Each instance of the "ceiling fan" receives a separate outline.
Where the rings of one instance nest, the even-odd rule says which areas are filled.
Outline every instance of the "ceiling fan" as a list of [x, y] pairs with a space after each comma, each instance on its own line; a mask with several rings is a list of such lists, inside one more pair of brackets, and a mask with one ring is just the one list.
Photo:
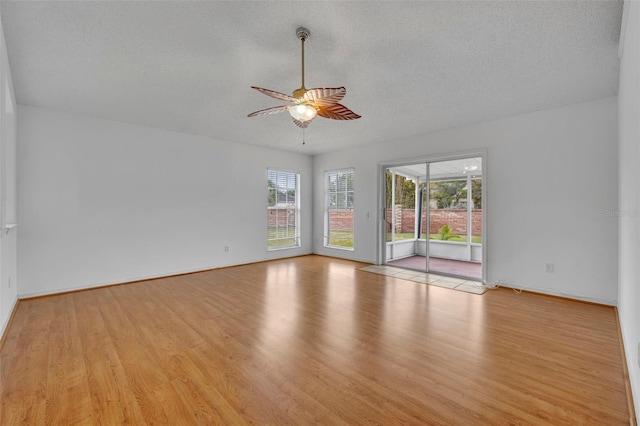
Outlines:
[[339, 120], [353, 120], [362, 117], [338, 102], [346, 95], [346, 90], [344, 87], [334, 88], [322, 88], [306, 89], [304, 85], [304, 46], [305, 40], [309, 38], [310, 33], [309, 30], [303, 27], [299, 27], [296, 31], [297, 37], [301, 40], [302, 52], [302, 83], [301, 87], [293, 91], [293, 96], [267, 89], [251, 86], [253, 89], [257, 90], [266, 95], [276, 99], [291, 102], [291, 104], [273, 107], [261, 110], [248, 114], [248, 118], [261, 115], [269, 115], [285, 111], [289, 112], [295, 124], [299, 127], [305, 129], [317, 115], [325, 118]]

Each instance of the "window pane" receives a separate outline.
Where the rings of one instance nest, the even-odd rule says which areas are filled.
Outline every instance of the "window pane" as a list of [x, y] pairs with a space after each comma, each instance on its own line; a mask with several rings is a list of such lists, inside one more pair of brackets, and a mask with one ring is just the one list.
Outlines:
[[295, 173], [275, 170], [267, 170], [267, 231], [268, 249], [275, 249], [295, 247], [299, 247], [300, 242], [298, 224], [299, 221], [298, 186], [299, 175]]
[[385, 203], [385, 215], [386, 242], [391, 242], [392, 240], [393, 221], [392, 218], [393, 214], [392, 203], [392, 195], [393, 182], [392, 184], [393, 177], [393, 173], [387, 169], [385, 183], [385, 192], [386, 196]]
[[268, 188], [268, 207], [272, 207], [276, 205], [277, 193], [275, 189], [276, 188]]
[[482, 243], [482, 178], [474, 178], [472, 181], [472, 210], [471, 208], [472, 216], [472, 243]]
[[336, 208], [337, 206], [337, 194], [335, 193], [329, 193], [329, 208]]
[[340, 209], [345, 209], [347, 206], [347, 194], [346, 192], [342, 192], [337, 194], [337, 208]]
[[430, 187], [430, 209], [429, 213], [430, 227], [430, 239], [462, 242], [466, 241], [467, 229], [467, 183], [466, 179], [431, 181], [429, 185]]
[[327, 187], [329, 192], [335, 192], [337, 189], [337, 175], [333, 174], [330, 174], [329, 173], [327, 183], [328, 181], [328, 185]]
[[354, 244], [354, 193], [353, 188], [354, 174], [353, 170], [344, 170], [340, 171], [326, 172], [326, 185], [327, 197], [326, 201], [325, 246], [336, 248], [343, 248], [353, 250]]
[[338, 177], [338, 191], [346, 191], [347, 189], [347, 182], [346, 175], [344, 174], [339, 174]]
[[347, 173], [347, 183], [346, 190], [352, 192], [353, 190], [353, 173], [349, 173], [348, 175]]
[[295, 238], [295, 228], [293, 227], [288, 227], [287, 229], [287, 233], [286, 238], [291, 238], [291, 239]]
[[420, 183], [422, 188], [420, 192], [421, 196], [421, 210], [420, 208], [421, 216], [421, 230], [420, 239], [428, 239], [427, 230], [427, 222], [426, 220], [428, 192], [427, 191], [424, 183]]
[[416, 210], [416, 185], [415, 181], [388, 170], [386, 176], [386, 242], [413, 239], [415, 238], [416, 224], [415, 212]]
[[[269, 226], [268, 229], [268, 239], [271, 240], [276, 238], [277, 232], [277, 231], [275, 226]], [[271, 215], [270, 218], [271, 220]]]

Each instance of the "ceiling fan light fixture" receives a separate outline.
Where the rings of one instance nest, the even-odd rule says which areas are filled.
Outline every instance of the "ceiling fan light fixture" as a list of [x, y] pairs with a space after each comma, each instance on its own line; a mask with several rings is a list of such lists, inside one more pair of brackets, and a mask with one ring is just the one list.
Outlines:
[[290, 114], [294, 119], [304, 122], [312, 120], [317, 114], [317, 110], [309, 105], [300, 104], [290, 107], [288, 110]]
[[285, 111], [289, 111], [295, 125], [303, 129], [307, 128], [316, 115], [325, 118], [337, 120], [353, 120], [361, 117], [343, 105], [338, 102], [346, 95], [345, 87], [305, 89], [304, 44], [310, 33], [308, 29], [301, 27], [296, 30], [296, 35], [301, 42], [301, 86], [293, 92], [293, 96], [256, 86], [250, 86], [254, 89], [274, 99], [291, 102], [291, 104], [272, 107], [250, 113], [247, 117], [276, 114]]

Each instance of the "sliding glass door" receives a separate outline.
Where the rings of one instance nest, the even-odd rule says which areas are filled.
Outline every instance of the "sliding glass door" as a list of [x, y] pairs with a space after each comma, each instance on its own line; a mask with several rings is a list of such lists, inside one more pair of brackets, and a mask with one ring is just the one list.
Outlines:
[[384, 225], [384, 263], [410, 269], [483, 280], [483, 201], [482, 156], [459, 158], [389, 166], [384, 168], [384, 205], [383, 209]]

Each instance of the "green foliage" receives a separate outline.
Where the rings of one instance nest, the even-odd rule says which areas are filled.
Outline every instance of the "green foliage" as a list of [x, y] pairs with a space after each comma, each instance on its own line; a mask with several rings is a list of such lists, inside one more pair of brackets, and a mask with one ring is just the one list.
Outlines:
[[476, 178], [472, 180], [472, 194], [473, 208], [482, 208], [482, 178]]
[[430, 182], [430, 198], [437, 200], [437, 207], [440, 209], [455, 207], [461, 200], [466, 200], [467, 195], [466, 180], [449, 180], [447, 181], [436, 181]]
[[[436, 181], [430, 182], [430, 198], [437, 200], [437, 208], [441, 209], [450, 208], [454, 208], [462, 202], [466, 201], [468, 189], [466, 185], [467, 181], [466, 180], [452, 180]], [[482, 208], [482, 178], [476, 178], [471, 180], [471, 196], [473, 204], [472, 208]]]
[[353, 231], [340, 231], [332, 230], [330, 233], [329, 246], [338, 246], [342, 247], [353, 248]]
[[353, 191], [353, 185], [354, 173], [350, 171], [348, 172], [333, 172], [328, 174], [328, 189], [330, 192], [349, 191]]
[[354, 181], [354, 174], [351, 170], [346, 172], [332, 172], [327, 174], [328, 181], [327, 182], [329, 208], [336, 209], [353, 209]]
[[296, 189], [290, 189], [286, 190], [281, 188], [278, 188], [273, 180], [268, 179], [267, 185], [268, 197], [268, 206], [271, 207], [275, 206], [279, 203], [295, 203]]
[[[404, 208], [411, 209], [415, 208], [415, 194], [416, 190], [415, 183], [411, 180], [399, 175], [396, 175], [395, 188], [395, 204], [400, 205]], [[392, 198], [392, 179], [393, 181], [392, 173], [387, 172], [386, 177], [386, 204], [387, 208], [391, 208]]]
[[[441, 209], [454, 208], [467, 200], [467, 179], [456, 179], [454, 180], [433, 181], [429, 183], [430, 193], [430, 198], [437, 201], [437, 208]], [[400, 205], [404, 208], [411, 209], [415, 207], [415, 202], [416, 184], [411, 180], [396, 174], [395, 191], [395, 204]], [[482, 178], [475, 178], [471, 180], [471, 197], [473, 205], [472, 208], [482, 208]], [[392, 173], [387, 172], [386, 177], [386, 207], [390, 209], [392, 200]]]
[[[395, 233], [395, 241], [405, 240], [414, 239], [416, 235], [412, 232], [408, 233]], [[392, 233], [391, 232], [387, 232], [386, 237], [386, 242], [390, 242], [391, 240]]]
[[268, 179], [268, 206], [275, 206], [276, 204], [277, 195], [277, 191], [275, 183], [270, 179]]
[[445, 224], [440, 227], [438, 231], [439, 239], [445, 241], [451, 239], [459, 239], [459, 236], [451, 234], [451, 228], [447, 225]]

